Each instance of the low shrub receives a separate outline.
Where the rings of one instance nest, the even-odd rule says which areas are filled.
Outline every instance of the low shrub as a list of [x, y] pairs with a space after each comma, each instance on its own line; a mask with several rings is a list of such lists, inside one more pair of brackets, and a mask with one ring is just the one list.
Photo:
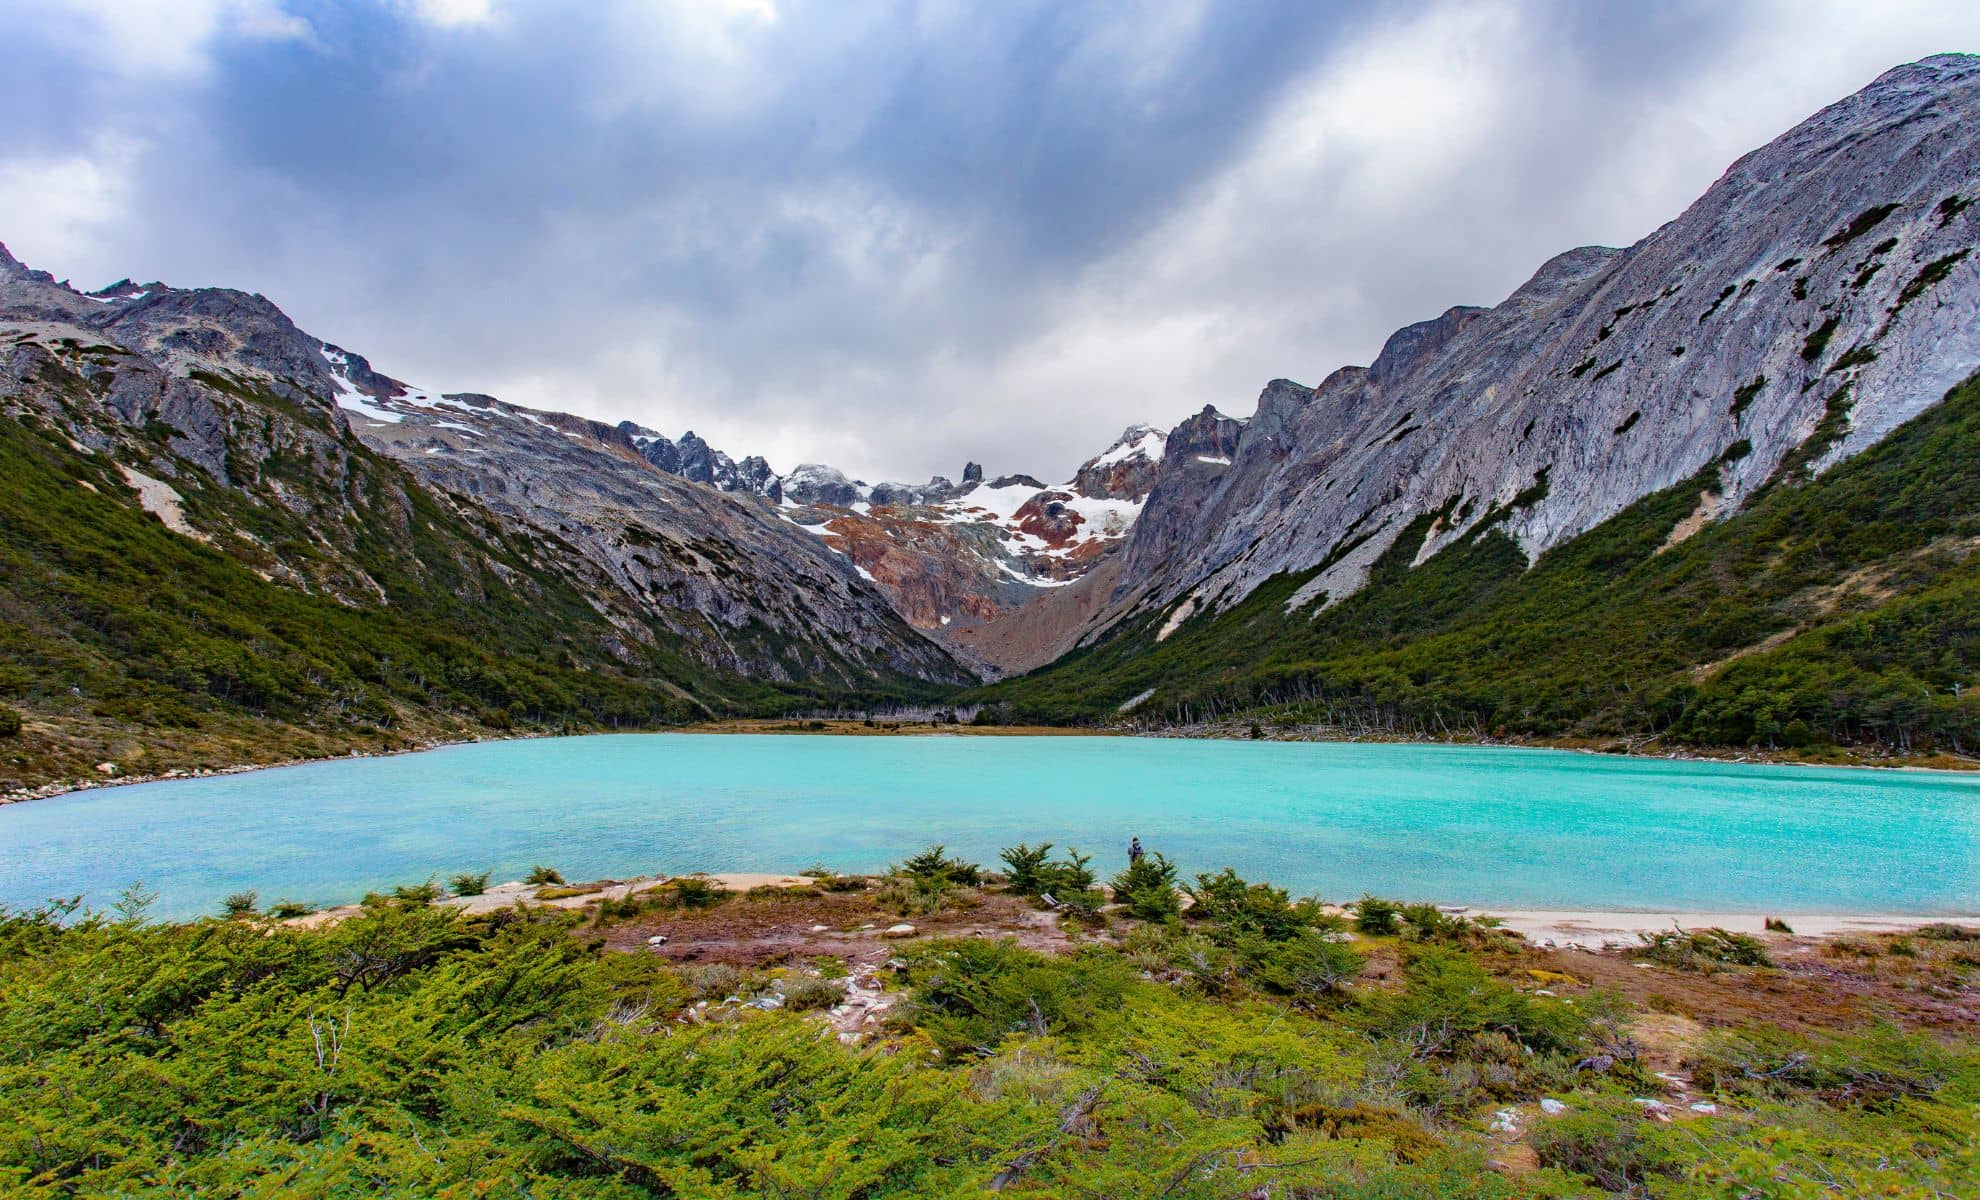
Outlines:
[[673, 878], [652, 893], [658, 902], [668, 907], [695, 910], [711, 908], [729, 899], [732, 894], [704, 877], [690, 875]]
[[946, 857], [944, 845], [936, 844], [909, 858], [891, 873], [907, 875], [920, 880], [939, 878], [954, 885], [975, 886], [981, 882], [981, 870], [977, 865], [957, 858]]
[[792, 1011], [803, 1011], [830, 1008], [844, 1001], [846, 986], [844, 980], [832, 980], [807, 976], [801, 976], [785, 981], [781, 994], [786, 1008]]
[[466, 897], [482, 895], [486, 892], [492, 872], [484, 871], [479, 873], [462, 873], [451, 876], [449, 880], [449, 889], [455, 896]]
[[1703, 970], [1721, 966], [1773, 966], [1764, 945], [1752, 936], [1714, 927], [1689, 931], [1679, 929], [1639, 935], [1641, 944], [1631, 952], [1636, 956], [1682, 969]]
[[6, 706], [0, 704], [0, 737], [12, 737], [17, 736], [21, 733], [23, 726], [23, 720], [17, 712]]
[[227, 895], [222, 902], [222, 914], [229, 919], [236, 919], [257, 916], [258, 902], [258, 893], [252, 890], [248, 890]]
[[1958, 1080], [1968, 1089], [1980, 1089], [1980, 1052], [1971, 1043], [1951, 1047], [1926, 1034], [1910, 1033], [1891, 1025], [1878, 1025], [1863, 1033], [1814, 1039], [1763, 1025], [1714, 1033], [1690, 1060], [1694, 1081], [1701, 1089], [1724, 1094], [1788, 1098], [1803, 1094], [1834, 1107], [1891, 1108], [1905, 1101], [1933, 1096]]
[[442, 896], [444, 892], [434, 880], [430, 879], [420, 884], [398, 886], [393, 889], [390, 899], [401, 904], [416, 905], [430, 904]]
[[1100, 952], [1055, 959], [1020, 948], [1014, 941], [974, 939], [932, 942], [903, 951], [902, 977], [910, 989], [908, 999], [898, 1010], [901, 1020], [916, 1026], [946, 1056], [988, 1056], [1010, 1035], [1055, 1036], [1079, 1032], [1120, 1008], [1132, 976], [1127, 964], [1116, 954]]
[[1528, 1142], [1541, 1164], [1587, 1178], [1607, 1193], [1628, 1196], [1647, 1195], [1651, 1177], [1665, 1173], [1661, 1157], [1646, 1134], [1643, 1115], [1613, 1102], [1595, 1107], [1576, 1107], [1576, 1111], [1536, 1123], [1528, 1133]]
[[278, 920], [288, 920], [306, 916], [316, 911], [314, 907], [305, 903], [285, 898], [277, 901], [267, 909], [267, 915]]
[[1198, 874], [1195, 885], [1186, 889], [1194, 902], [1189, 914], [1192, 921], [1202, 920], [1213, 926], [1212, 936], [1227, 944], [1253, 936], [1271, 942], [1287, 942], [1327, 922], [1316, 899], [1290, 900], [1287, 891], [1267, 884], [1247, 882], [1228, 866], [1215, 875]]
[[1350, 983], [1357, 978], [1363, 965], [1362, 955], [1351, 946], [1310, 930], [1288, 940], [1271, 945], [1258, 961], [1256, 976], [1268, 990], [1288, 996], [1301, 1006], [1314, 1007], [1337, 1000], [1344, 996]]
[[538, 864], [532, 867], [524, 879], [526, 883], [532, 885], [563, 885], [566, 881], [558, 870], [552, 867]]
[[1397, 923], [1403, 907], [1400, 903], [1365, 894], [1355, 905], [1355, 929], [1361, 933], [1378, 936], [1396, 933]]

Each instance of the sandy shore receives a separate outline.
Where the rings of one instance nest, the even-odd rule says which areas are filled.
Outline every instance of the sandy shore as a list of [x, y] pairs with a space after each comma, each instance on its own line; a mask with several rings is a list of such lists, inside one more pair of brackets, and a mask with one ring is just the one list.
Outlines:
[[[1487, 906], [1463, 909], [1464, 915], [1498, 917], [1503, 927], [1520, 933], [1535, 944], [1589, 948], [1636, 944], [1639, 934], [1678, 927], [1689, 930], [1714, 927], [1754, 935], [1766, 934], [1764, 915], [1752, 913], [1537, 910], [1508, 909]], [[1980, 924], [1980, 914], [1955, 917], [1925, 917], [1908, 915], [1818, 914], [1780, 914], [1797, 937], [1826, 938], [1856, 934], [1896, 932], [1938, 922]]]

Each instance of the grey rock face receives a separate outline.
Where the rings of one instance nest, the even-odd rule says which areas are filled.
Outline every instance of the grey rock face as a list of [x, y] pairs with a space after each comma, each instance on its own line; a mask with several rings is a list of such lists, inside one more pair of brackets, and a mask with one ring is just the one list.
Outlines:
[[1122, 585], [1095, 628], [1183, 596], [1226, 607], [1275, 574], [1329, 565], [1296, 593], [1293, 606], [1341, 598], [1363, 585], [1371, 564], [1417, 516], [1446, 513], [1414, 553], [1417, 562], [1493, 520], [1531, 556], [1589, 529], [1649, 493], [1683, 482], [1732, 453], [1711, 510], [1734, 512], [1780, 469], [1818, 471], [1874, 443], [1980, 366], [1980, 210], [1966, 207], [1980, 196], [1980, 58], [1949, 54], [1898, 68], [1737, 162], [1683, 215], [1626, 250], [1587, 247], [1560, 254], [1494, 309], [1459, 308], [1394, 334], [1370, 368], [1342, 368], [1312, 390], [1275, 381], [1241, 431], [1207, 412], [1179, 426], [1129, 546]]
[[[205, 530], [270, 577], [363, 604], [381, 602], [384, 591], [337, 552], [357, 502], [342, 487], [360, 443], [405, 464], [398, 496], [370, 497], [404, 516], [413, 510], [403, 490], [425, 485], [479, 527], [512, 531], [589, 597], [629, 644], [672, 633], [682, 654], [753, 678], [867, 685], [878, 675], [960, 682], [970, 677], [950, 654], [903, 622], [845, 560], [757, 499], [718, 492], [774, 489], [775, 475], [759, 457], [738, 465], [690, 433], [677, 446], [630, 427], [523, 409], [475, 393], [432, 395], [378, 373], [363, 357], [307, 336], [264, 297], [220, 289], [183, 290], [123, 284], [86, 296], [22, 266], [0, 247], [0, 326], [9, 336], [0, 367], [0, 407], [36, 409], [84, 445], [139, 454], [162, 427], [170, 452], [146, 463], [162, 479], [197, 468], [257, 503], [278, 504], [308, 519], [321, 540], [305, 562], [287, 563], [247, 530]], [[76, 413], [40, 379], [53, 372], [82, 379], [101, 404]], [[236, 394], [249, 385], [289, 403], [279, 415]], [[680, 454], [682, 475], [655, 469], [649, 459], [669, 446]]]
[[782, 492], [787, 498], [803, 504], [849, 507], [860, 500], [863, 486], [835, 468], [820, 464], [803, 464], [781, 479]]
[[1127, 428], [1117, 440], [1104, 451], [1081, 466], [1073, 481], [1073, 489], [1078, 495], [1099, 499], [1141, 500], [1149, 491], [1157, 478], [1164, 455], [1166, 439], [1161, 431], [1146, 425], [1134, 425]]

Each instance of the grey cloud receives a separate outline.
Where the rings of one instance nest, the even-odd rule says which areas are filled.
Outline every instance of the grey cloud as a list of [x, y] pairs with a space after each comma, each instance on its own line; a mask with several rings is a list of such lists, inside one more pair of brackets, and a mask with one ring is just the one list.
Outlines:
[[[1932, 41], [1964, 28], [1957, 5], [1908, 9], [1889, 36], [1839, 50], [1827, 17], [1787, 5], [1203, 4], [779, 4], [774, 22], [650, 0], [582, 6], [517, 3], [483, 26], [432, 29], [394, 5], [292, 4], [309, 38], [215, 37], [200, 75], [135, 81], [15, 13], [0, 22], [30, 52], [0, 95], [31, 129], [0, 154], [87, 154], [107, 130], [138, 141], [124, 213], [98, 230], [96, 251], [49, 270], [231, 284], [265, 292], [314, 330], [425, 386], [491, 391], [517, 401], [700, 433], [735, 453], [833, 461], [863, 475], [920, 478], [976, 457], [997, 468], [1059, 476], [1133, 420], [1169, 421], [1208, 402], [1241, 412], [1268, 377], [1312, 377], [1370, 354], [1388, 330], [1457, 303], [1493, 303], [1550, 254], [1582, 240], [1630, 241], [1675, 211], [1738, 153], [1897, 60], [1956, 47]], [[1433, 48], [1453, 28], [1447, 79], [1422, 78], [1431, 129], [1412, 127], [1410, 97], [1371, 96], [1365, 146], [1343, 131], [1278, 154], [1301, 104], [1403, 37]], [[1768, 55], [1747, 114], [1721, 119], [1753, 54]], [[1476, 89], [1476, 103], [1436, 114], [1442, 86]], [[11, 230], [0, 210], [0, 236], [32, 262], [34, 230]]]

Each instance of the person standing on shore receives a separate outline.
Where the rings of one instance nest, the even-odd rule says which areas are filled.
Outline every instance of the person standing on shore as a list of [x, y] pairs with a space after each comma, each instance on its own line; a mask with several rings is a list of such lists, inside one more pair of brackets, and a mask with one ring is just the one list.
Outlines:
[[1144, 857], [1144, 850], [1137, 836], [1133, 836], [1130, 841], [1128, 848], [1128, 858], [1131, 867]]

